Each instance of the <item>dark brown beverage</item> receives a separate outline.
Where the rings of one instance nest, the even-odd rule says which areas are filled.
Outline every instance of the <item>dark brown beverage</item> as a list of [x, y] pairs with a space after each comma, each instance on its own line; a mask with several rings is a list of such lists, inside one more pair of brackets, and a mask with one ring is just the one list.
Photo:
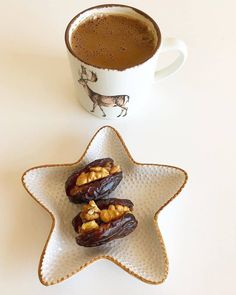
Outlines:
[[122, 15], [111, 14], [109, 15], [103, 15], [89, 18], [79, 25], [72, 34], [71, 44], [72, 50], [78, 58], [88, 64], [103, 68], [122, 70], [142, 63], [152, 56], [155, 51], [157, 43], [157, 39], [152, 30], [149, 29], [148, 25], [141, 21], [140, 20]]

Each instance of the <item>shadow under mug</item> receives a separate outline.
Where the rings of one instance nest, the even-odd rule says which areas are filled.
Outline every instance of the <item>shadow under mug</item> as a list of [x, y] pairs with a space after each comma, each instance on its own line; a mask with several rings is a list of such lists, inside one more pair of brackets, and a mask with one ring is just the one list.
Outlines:
[[[162, 40], [160, 29], [154, 20], [148, 15], [140, 10], [129, 6], [117, 4], [106, 4], [93, 7], [83, 11], [74, 17], [67, 26], [65, 34], [65, 39], [73, 77], [75, 83], [76, 91], [79, 101], [85, 110], [98, 117], [108, 119], [122, 118], [128, 116], [136, 114], [141, 101], [147, 99], [153, 82], [158, 81], [174, 73], [182, 67], [187, 57], [187, 47], [183, 41], [173, 38], [167, 38]], [[138, 19], [147, 24], [153, 33], [157, 41], [155, 51], [149, 59], [142, 63], [124, 70], [117, 70], [102, 68], [86, 63], [75, 55], [72, 49], [71, 42], [72, 33], [77, 27], [88, 18], [100, 14], [120, 14]], [[160, 54], [168, 51], [177, 51], [178, 55], [174, 61], [166, 67], [157, 71], [157, 62]], [[89, 76], [89, 79], [82, 79], [83, 75]]]

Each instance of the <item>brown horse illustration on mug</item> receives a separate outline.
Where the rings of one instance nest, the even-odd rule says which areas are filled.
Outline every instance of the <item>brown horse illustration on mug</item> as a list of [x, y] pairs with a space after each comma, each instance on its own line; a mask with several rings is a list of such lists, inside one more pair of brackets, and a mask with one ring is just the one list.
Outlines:
[[102, 107], [119, 107], [121, 110], [120, 114], [116, 117], [123, 117], [127, 115], [128, 108], [126, 105], [129, 101], [129, 96], [127, 95], [122, 95], [108, 96], [99, 94], [95, 92], [88, 86], [88, 82], [96, 82], [97, 80], [97, 76], [94, 72], [90, 71], [90, 77], [89, 77], [86, 69], [82, 64], [81, 67], [81, 72], [79, 72], [79, 78], [78, 82], [82, 85], [85, 91], [93, 103], [93, 107], [91, 111], [92, 112], [94, 112], [97, 106], [99, 107], [103, 114], [103, 117], [107, 117]]

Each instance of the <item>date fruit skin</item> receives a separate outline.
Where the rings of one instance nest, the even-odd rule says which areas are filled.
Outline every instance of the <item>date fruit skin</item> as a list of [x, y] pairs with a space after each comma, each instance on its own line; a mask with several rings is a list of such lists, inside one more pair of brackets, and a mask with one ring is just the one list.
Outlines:
[[107, 199], [102, 199], [97, 201], [96, 203], [99, 209], [102, 210], [108, 208], [109, 205], [118, 205], [127, 206], [130, 210], [131, 211], [133, 210], [134, 204], [128, 199], [111, 198]]
[[112, 174], [108, 176], [91, 182], [80, 186], [79, 192], [74, 195], [71, 195], [71, 189], [76, 186], [76, 181], [79, 175], [84, 172], [87, 173], [91, 167], [95, 167], [97, 166], [104, 167], [108, 163], [114, 164], [114, 161], [110, 158], [106, 158], [100, 159], [94, 161], [86, 166], [82, 169], [73, 173], [67, 180], [65, 186], [66, 193], [70, 201], [74, 203], [81, 203], [85, 202], [87, 203], [92, 200], [98, 200], [107, 197], [118, 185], [122, 179], [123, 176], [122, 171]]
[[[99, 229], [89, 232], [84, 232], [80, 230], [82, 225], [82, 221], [79, 214], [73, 219], [72, 224], [75, 230], [78, 234], [76, 241], [78, 245], [86, 247], [94, 247], [102, 245], [116, 239], [122, 238], [128, 235], [136, 229], [138, 222], [133, 214], [127, 211], [121, 218], [114, 220], [109, 223], [103, 223], [97, 219], [96, 221], [99, 225]], [[133, 208], [133, 204], [130, 200], [126, 199], [121, 199], [111, 198], [113, 199], [98, 200], [97, 205], [101, 210], [106, 208], [110, 205], [120, 205], [129, 207], [131, 211]]]
[[113, 221], [107, 224], [101, 224], [98, 230], [92, 231], [85, 234], [81, 233], [76, 237], [76, 241], [78, 245], [88, 247], [94, 247], [102, 245], [116, 239], [122, 238], [133, 232], [135, 228], [136, 228], [138, 223], [133, 214], [129, 213], [127, 213], [124, 215], [119, 219]]

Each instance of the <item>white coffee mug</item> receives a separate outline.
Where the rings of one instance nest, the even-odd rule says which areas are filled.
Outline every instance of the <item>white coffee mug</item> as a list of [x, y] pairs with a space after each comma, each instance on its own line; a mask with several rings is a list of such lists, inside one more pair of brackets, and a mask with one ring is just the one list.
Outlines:
[[[75, 16], [68, 25], [65, 34], [65, 40], [68, 51], [69, 58], [78, 98], [81, 105], [89, 112], [97, 117], [109, 119], [120, 118], [134, 114], [137, 114], [137, 110], [142, 100], [147, 100], [151, 85], [154, 81], [158, 81], [174, 73], [182, 67], [187, 57], [187, 48], [184, 42], [173, 38], [169, 38], [162, 40], [160, 30], [155, 21], [149, 16], [143, 12], [135, 8], [129, 6], [117, 4], [106, 4], [89, 8]], [[142, 63], [124, 70], [117, 70], [101, 68], [86, 63], [78, 58], [73, 52], [71, 44], [71, 37], [73, 32], [81, 22], [90, 17], [103, 14], [120, 14], [130, 16], [140, 20], [147, 24], [152, 31], [157, 41], [155, 51], [149, 59]], [[160, 53], [173, 50], [177, 51], [178, 55], [175, 61], [166, 67], [157, 71], [157, 62]]]

